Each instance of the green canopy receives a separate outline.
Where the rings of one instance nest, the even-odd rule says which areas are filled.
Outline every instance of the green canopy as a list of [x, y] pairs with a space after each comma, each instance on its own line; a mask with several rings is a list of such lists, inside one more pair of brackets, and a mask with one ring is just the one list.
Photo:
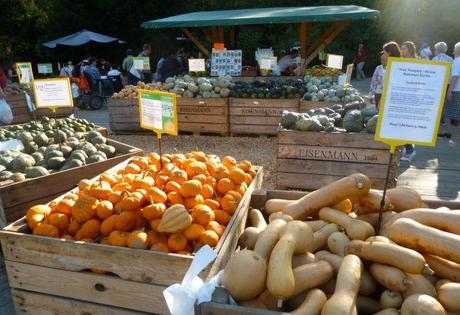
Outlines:
[[344, 5], [342, 6], [293, 7], [264, 8], [211, 11], [205, 11], [189, 13], [145, 22], [140, 25], [144, 28], [166, 28], [218, 26], [251, 25], [258, 24], [293, 23], [310, 22], [320, 22], [367, 19], [379, 16], [379, 11], [353, 5]]

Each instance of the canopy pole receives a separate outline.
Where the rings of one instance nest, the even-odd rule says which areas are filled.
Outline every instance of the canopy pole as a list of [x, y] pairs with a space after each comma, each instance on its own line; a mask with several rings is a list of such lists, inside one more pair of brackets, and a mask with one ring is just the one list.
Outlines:
[[319, 53], [322, 50], [330, 44], [337, 36], [343, 32], [350, 23], [350, 21], [338, 21], [321, 35], [309, 48], [306, 53], [305, 65], [308, 65]]
[[208, 49], [200, 42], [198, 38], [193, 35], [187, 28], [181, 28], [182, 31], [200, 50], [208, 57], [212, 56], [211, 55]]
[[310, 36], [310, 24], [305, 22], [301, 22], [303, 23], [300, 23], [300, 39], [301, 49], [300, 54], [302, 59], [304, 59], [306, 58], [307, 46]]

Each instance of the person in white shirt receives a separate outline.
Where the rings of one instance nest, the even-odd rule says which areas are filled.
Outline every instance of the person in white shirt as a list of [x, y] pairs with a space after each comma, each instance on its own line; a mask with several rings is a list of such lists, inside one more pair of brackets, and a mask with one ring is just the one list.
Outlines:
[[295, 65], [296, 59], [298, 55], [298, 50], [296, 49], [292, 49], [289, 54], [283, 57], [279, 60], [279, 68], [282, 75], [294, 75]]
[[421, 47], [422, 47], [419, 54], [421, 59], [428, 60], [429, 60], [433, 57], [433, 53], [432, 53], [431, 49], [427, 43], [423, 43]]
[[450, 132], [453, 127], [453, 122], [456, 121], [456, 122], [460, 121], [460, 42], [457, 42], [454, 47], [454, 60], [452, 64], [451, 77], [447, 94], [447, 101], [445, 107], [445, 113], [446, 133], [441, 135], [450, 138], [451, 134]]
[[432, 60], [435, 61], [445, 62], [449, 62], [451, 63], [453, 62], [453, 58], [447, 55], [446, 53], [448, 50], [448, 45], [444, 42], [439, 42], [434, 45], [434, 55], [435, 55]]
[[66, 63], [65, 66], [62, 67], [60, 71], [60, 77], [72, 77], [72, 73], [73, 69], [72, 62], [70, 61]]

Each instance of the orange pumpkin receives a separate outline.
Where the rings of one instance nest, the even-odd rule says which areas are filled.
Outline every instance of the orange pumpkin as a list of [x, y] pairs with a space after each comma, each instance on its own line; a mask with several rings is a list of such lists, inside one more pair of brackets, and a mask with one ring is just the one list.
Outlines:
[[45, 223], [38, 223], [33, 230], [33, 234], [36, 235], [52, 237], [59, 237], [59, 232], [58, 228], [53, 225]]
[[172, 191], [174, 192], [169, 192], [167, 196], [168, 198], [168, 200], [171, 205], [179, 204], [183, 204], [184, 202], [184, 201], [181, 195], [177, 192]]
[[51, 209], [48, 205], [38, 204], [40, 205], [36, 205], [28, 209], [28, 210], [26, 214], [26, 221], [32, 216], [37, 214], [42, 215], [45, 217], [51, 213]]
[[215, 215], [212, 209], [209, 207], [203, 204], [194, 207], [192, 212], [192, 216], [193, 222], [206, 226], [209, 222], [214, 220], [215, 219]]
[[126, 192], [122, 199], [117, 205], [117, 206], [120, 211], [134, 211], [140, 208], [141, 205], [144, 199], [144, 197], [142, 193], [136, 191], [132, 193]]
[[226, 226], [229, 222], [231, 220], [231, 216], [225, 211], [218, 209], [219, 210], [214, 210], [215, 216], [215, 221], [216, 221], [220, 224]]
[[226, 194], [221, 200], [220, 202], [222, 209], [226, 211], [227, 213], [232, 214], [235, 212], [239, 203], [239, 200], [236, 199], [235, 196], [234, 196], [230, 194]]
[[[69, 199], [75, 201], [79, 198], [78, 194], [77, 194], [72, 193], [67, 195], [62, 199]], [[50, 207], [52, 207], [51, 205], [50, 203]]]
[[149, 201], [151, 197], [151, 201], [152, 199], [154, 203], [165, 203], [167, 200], [167, 194], [163, 191], [160, 189], [156, 187], [153, 187], [147, 190], [147, 194]]
[[244, 172], [248, 172], [251, 167], [252, 167], [252, 163], [251, 162], [247, 160], [245, 160], [241, 161], [238, 165], [238, 167], [244, 171]]
[[[78, 240], [87, 238], [91, 239], [95, 239], [100, 233], [100, 222], [96, 219], [90, 219], [83, 224], [80, 229], [77, 233], [75, 238]], [[82, 237], [77, 237], [80, 236]]]
[[229, 173], [228, 169], [224, 166], [223, 165], [219, 165], [217, 168], [216, 173], [214, 177], [215, 177], [217, 181], [224, 178], [228, 178], [229, 174]]
[[184, 236], [189, 240], [198, 240], [202, 233], [204, 233], [206, 229], [201, 225], [200, 224], [192, 223], [188, 228], [183, 231]]
[[80, 222], [83, 223], [94, 217], [96, 214], [96, 209], [99, 203], [98, 199], [95, 198], [91, 196], [85, 196], [78, 199], [72, 209], [72, 216]]
[[141, 168], [137, 164], [133, 163], [129, 163], [122, 172], [124, 173], [122, 174], [139, 174], [141, 172]]
[[105, 237], [100, 240], [100, 244], [109, 245], [110, 245], [110, 242], [108, 237]]
[[164, 243], [160, 242], [158, 242], [151, 246], [151, 250], [156, 251], [158, 251], [168, 253], [170, 252], [168, 245]]
[[158, 228], [161, 222], [161, 219], [155, 219], [151, 221], [150, 224], [151, 228], [153, 231], [157, 231], [158, 233]]
[[68, 216], [69, 218], [72, 214], [72, 209], [75, 204], [76, 200], [70, 199], [61, 199], [54, 208], [53, 212], [56, 212], [64, 214]]
[[202, 188], [201, 195], [204, 197], [202, 198], [208, 199], [212, 198], [214, 196], [214, 192], [213, 188], [209, 185], [208, 184], [204, 184]]
[[240, 200], [241, 202], [242, 196], [242, 195], [236, 191], [232, 190], [231, 190], [227, 192], [226, 195], [230, 195], [231, 196], [239, 203]]
[[215, 210], [220, 208], [220, 203], [218, 201], [211, 199], [205, 199], [204, 202], [204, 204], [211, 208], [211, 209]]
[[181, 185], [178, 183], [174, 181], [169, 181], [165, 186], [165, 191], [168, 193], [173, 191], [175, 192], [179, 192], [180, 188]]
[[201, 193], [202, 187], [202, 185], [200, 181], [196, 180], [188, 180], [182, 184], [180, 189], [179, 192], [181, 196], [186, 198], [191, 197], [193, 197]]
[[107, 199], [108, 195], [112, 192], [111, 185], [107, 182], [103, 181], [99, 181], [89, 186], [89, 191], [90, 195], [96, 198], [101, 199]]
[[111, 246], [117, 246], [126, 247], [128, 238], [129, 238], [130, 233], [129, 232], [121, 231], [114, 231], [110, 233], [108, 240]]
[[76, 234], [81, 227], [81, 223], [77, 220], [75, 218], [71, 218], [67, 228], [67, 233], [73, 236]]
[[133, 212], [135, 216], [135, 221], [133, 230], [134, 229], [139, 230], [139, 229], [143, 229], [145, 226], [145, 219], [143, 216], [142, 211], [138, 210], [138, 211]]
[[222, 195], [224, 195], [229, 191], [234, 189], [235, 188], [235, 184], [233, 183], [231, 179], [227, 178], [223, 178], [219, 180], [217, 184], [217, 192]]
[[65, 214], [59, 213], [51, 213], [47, 218], [47, 223], [48, 223], [54, 226], [60, 230], [61, 231], [65, 231], [67, 228], [69, 224], [69, 220], [67, 216]]
[[121, 231], [128, 231], [132, 229], [135, 225], [135, 215], [133, 212], [129, 211], [125, 211], [121, 213], [115, 218], [115, 229]]
[[106, 173], [102, 173], [99, 179], [100, 181], [104, 181], [108, 183], [112, 186], [118, 182], [118, 181], [117, 177], [113, 174]]
[[171, 181], [173, 181], [181, 185], [188, 179], [188, 175], [187, 175], [186, 171], [178, 169], [172, 172], [169, 179]]
[[137, 157], [130, 162], [137, 165], [143, 170], [146, 169], [150, 164], [149, 158], [147, 157]]
[[222, 163], [226, 168], [230, 169], [238, 164], [237, 163], [237, 162], [233, 157], [229, 156], [225, 156], [222, 161]]
[[250, 185], [252, 181], [252, 177], [249, 173], [245, 173], [245, 183], [248, 185]]
[[147, 248], [149, 244], [148, 239], [147, 233], [146, 233], [142, 231], [133, 231], [129, 236], [127, 242], [127, 246], [131, 248], [143, 249]]
[[101, 223], [100, 228], [101, 233], [105, 236], [108, 236], [111, 232], [115, 230], [115, 225], [116, 219], [119, 215], [118, 214], [114, 214], [106, 219]]
[[27, 221], [29, 228], [33, 230], [36, 226], [42, 222], [44, 222], [46, 218], [43, 214], [35, 214], [28, 217]]
[[229, 170], [229, 177], [233, 182], [235, 185], [239, 185], [245, 181], [245, 172], [239, 168], [235, 167], [233, 167], [233, 168]]
[[86, 188], [90, 187], [92, 183], [91, 181], [87, 179], [85, 179], [81, 180], [78, 184], [78, 188], [80, 191], [84, 191]]
[[255, 167], [251, 167], [247, 173], [250, 174], [253, 179], [255, 177], [257, 173], [255, 169], [253, 168]]
[[113, 204], [110, 201], [106, 200], [102, 200], [98, 205], [96, 209], [96, 213], [99, 218], [104, 219], [105, 219], [111, 216], [114, 212], [114, 208]]
[[132, 185], [131, 189], [135, 190], [138, 189], [143, 189], [147, 190], [154, 186], [155, 185], [155, 181], [152, 177], [148, 176], [144, 177], [143, 177], [135, 179]]
[[175, 234], [171, 234], [168, 238], [167, 244], [169, 248], [170, 249], [174, 252], [176, 252], [184, 250], [187, 246], [187, 240], [184, 235], [177, 233], [173, 233]]
[[200, 238], [200, 242], [207, 245], [214, 247], [218, 244], [219, 239], [219, 235], [215, 232], [210, 230], [208, 230], [201, 234]]
[[223, 227], [216, 221], [211, 221], [207, 224], [206, 229], [207, 230], [214, 231], [220, 237], [223, 235], [224, 231], [224, 227]]
[[147, 246], [151, 246], [159, 242], [167, 243], [168, 235], [151, 230], [147, 232], [147, 238], [149, 245]]
[[242, 184], [235, 187], [235, 191], [241, 195], [242, 196], [244, 195], [248, 187], [247, 186], [245, 182], [242, 183]]
[[155, 182], [155, 187], [162, 189], [163, 189], [166, 184], [169, 180], [169, 178], [168, 176], [160, 175], [161, 176], [157, 176]]
[[116, 191], [122, 192], [129, 191], [131, 187], [131, 185], [129, 183], [125, 182], [120, 182], [122, 183], [118, 183], [113, 186], [112, 189], [114, 192], [118, 192]]
[[202, 174], [204, 175], [207, 171], [206, 164], [202, 162], [196, 161], [187, 165], [186, 170], [187, 174], [189, 178], [192, 178], [198, 175]]
[[213, 161], [209, 160], [205, 162], [205, 164], [207, 168], [207, 170], [211, 176], [215, 177], [217, 173], [218, 165], [218, 164]]
[[141, 209], [143, 217], [148, 220], [153, 220], [159, 218], [161, 218], [166, 209], [166, 206], [162, 203], [157, 203], [155, 204], [151, 204]]

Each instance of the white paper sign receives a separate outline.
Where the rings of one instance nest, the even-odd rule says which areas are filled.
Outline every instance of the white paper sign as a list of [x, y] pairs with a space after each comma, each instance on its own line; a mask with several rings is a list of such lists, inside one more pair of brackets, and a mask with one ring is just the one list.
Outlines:
[[385, 80], [385, 86], [381, 103], [382, 107], [377, 128], [376, 139], [384, 142], [396, 144], [400, 142], [435, 146], [443, 106], [447, 83], [451, 67], [446, 63], [408, 59], [390, 58], [387, 68]]
[[73, 107], [73, 102], [71, 90], [70, 82], [68, 78], [61, 78], [55, 79], [34, 80], [33, 85], [35, 97], [37, 108], [44, 107], [48, 108], [51, 107]]
[[205, 64], [205, 59], [190, 59], [188, 60], [189, 70], [191, 72], [202, 72], [206, 71]]
[[261, 57], [260, 62], [260, 69], [267, 70], [273, 70], [276, 68], [277, 64], [277, 57]]
[[327, 67], [337, 69], [342, 69], [343, 61], [343, 56], [341, 55], [328, 54], [327, 57], [327, 64], [326, 62]]
[[43, 74], [48, 74], [53, 73], [53, 68], [51, 63], [45, 63], [41, 64], [37, 64], [38, 73]]

